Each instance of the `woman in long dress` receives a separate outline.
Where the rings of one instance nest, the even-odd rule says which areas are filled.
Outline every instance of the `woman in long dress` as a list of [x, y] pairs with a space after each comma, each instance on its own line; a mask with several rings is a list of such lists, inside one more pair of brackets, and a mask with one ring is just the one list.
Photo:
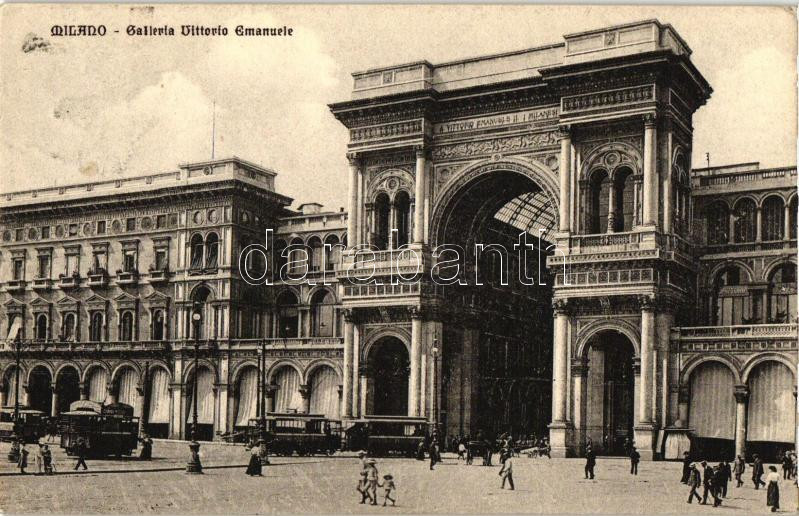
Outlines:
[[780, 477], [775, 466], [769, 466], [770, 471], [766, 478], [767, 490], [767, 506], [771, 506], [771, 512], [776, 512], [779, 508], [779, 483]]
[[262, 444], [259, 440], [251, 449], [251, 454], [249, 462], [246, 470], [246, 474], [252, 476], [262, 476], [262, 468], [260, 458], [260, 451]]

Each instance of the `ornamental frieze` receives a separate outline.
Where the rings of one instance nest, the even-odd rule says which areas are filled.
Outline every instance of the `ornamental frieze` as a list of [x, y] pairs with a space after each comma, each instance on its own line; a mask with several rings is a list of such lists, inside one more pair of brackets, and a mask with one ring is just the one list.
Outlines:
[[421, 134], [424, 128], [423, 119], [412, 120], [381, 125], [355, 128], [350, 130], [350, 138], [351, 142], [358, 142], [378, 139]]
[[518, 136], [480, 141], [467, 142], [435, 147], [432, 152], [433, 159], [439, 161], [500, 153], [505, 153], [524, 150], [542, 148], [558, 145], [557, 131], [527, 134]]
[[620, 89], [616, 90], [565, 97], [561, 98], [561, 111], [564, 113], [572, 111], [591, 110], [605, 107], [639, 103], [653, 101], [655, 96], [653, 84]]

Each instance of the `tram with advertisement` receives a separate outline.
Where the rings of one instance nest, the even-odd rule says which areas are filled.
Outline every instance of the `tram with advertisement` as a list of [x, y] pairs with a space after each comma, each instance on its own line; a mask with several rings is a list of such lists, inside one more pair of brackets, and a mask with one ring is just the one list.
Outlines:
[[354, 420], [345, 432], [344, 449], [350, 451], [365, 450], [371, 456], [377, 456], [400, 455], [410, 457], [415, 456], [420, 443], [427, 443], [428, 434], [432, 427], [425, 418], [417, 417], [393, 416], [367, 416], [363, 418]]
[[19, 407], [18, 414], [18, 426], [15, 432], [14, 414], [15, 410], [13, 406], [0, 408], [0, 441], [12, 441], [17, 433], [22, 436], [23, 442], [28, 443], [35, 443], [46, 434], [47, 429], [48, 417], [44, 412], [26, 407]]
[[[289, 456], [293, 454], [302, 455], [324, 454], [328, 456], [341, 448], [341, 423], [337, 420], [328, 419], [324, 415], [314, 414], [284, 413], [269, 413], [265, 418], [269, 453]], [[251, 418], [248, 424], [247, 435], [249, 442], [256, 442], [260, 436], [260, 418]]]
[[87, 456], [96, 457], [131, 455], [137, 447], [139, 422], [137, 417], [133, 416], [134, 411], [132, 406], [123, 403], [105, 404], [87, 400], [81, 400], [71, 403], [69, 412], [60, 413], [58, 425], [61, 437], [60, 445], [68, 455], [76, 455], [78, 442], [82, 439], [86, 449]]

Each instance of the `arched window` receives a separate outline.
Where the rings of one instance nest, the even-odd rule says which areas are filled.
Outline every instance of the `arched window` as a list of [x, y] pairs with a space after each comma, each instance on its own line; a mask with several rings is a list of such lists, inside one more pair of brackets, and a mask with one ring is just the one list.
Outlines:
[[133, 327], [134, 323], [133, 318], [133, 313], [130, 311], [125, 311], [122, 315], [120, 325], [120, 341], [133, 341]]
[[330, 246], [326, 253], [326, 258], [325, 269], [329, 271], [334, 270], [336, 264], [340, 263], [341, 257], [341, 244], [338, 237], [335, 235], [329, 235], [325, 240], [325, 244]]
[[763, 241], [767, 241], [782, 240], [783, 238], [785, 223], [785, 212], [783, 198], [772, 195], [763, 202], [762, 209], [762, 226], [761, 233]]
[[754, 242], [756, 235], [756, 206], [752, 199], [745, 198], [739, 200], [735, 205], [733, 212], [734, 214], [734, 229], [735, 243]]
[[311, 300], [312, 336], [321, 337], [331, 337], [334, 333], [334, 304], [333, 295], [328, 291], [324, 290], [320, 290], [313, 295]]
[[315, 236], [308, 240], [308, 247], [310, 267], [310, 271], [321, 271], [325, 257], [321, 239]]
[[308, 251], [302, 240], [300, 238], [296, 238], [291, 241], [289, 252], [289, 273], [290, 277], [295, 278], [301, 277], [307, 273], [309, 265], [308, 261]]
[[677, 233], [682, 233], [688, 229], [689, 220], [690, 198], [690, 180], [688, 174], [684, 156], [680, 153], [675, 161], [672, 174], [672, 200], [673, 222], [673, 231]]
[[397, 240], [394, 244], [394, 248], [398, 248], [409, 243], [410, 239], [410, 222], [411, 218], [410, 209], [410, 198], [406, 192], [402, 191], [397, 193], [394, 202], [394, 207], [396, 214], [396, 226], [397, 231], [396, 236]]
[[191, 239], [190, 244], [191, 253], [190, 268], [193, 269], [198, 269], [202, 268], [203, 264], [203, 257], [204, 245], [202, 236], [199, 234], [194, 234]]
[[797, 196], [794, 196], [791, 200], [789, 204], [789, 231], [790, 239], [797, 239]]
[[75, 339], [76, 321], [76, 315], [70, 312], [65, 315], [63, 320], [62, 329], [62, 337], [63, 341], [67, 342], [71, 342]]
[[634, 209], [634, 178], [632, 170], [625, 168], [616, 172], [614, 187], [616, 188], [615, 196], [614, 217], [614, 231], [628, 231], [632, 230]]
[[390, 204], [388, 195], [384, 193], [380, 193], [376, 198], [374, 211], [375, 217], [375, 233], [373, 243], [378, 249], [383, 250], [388, 248], [390, 229]]
[[729, 210], [727, 206], [724, 202], [718, 201], [706, 207], [705, 215], [707, 226], [707, 242], [711, 245], [729, 244]]
[[39, 314], [36, 318], [36, 339], [41, 340], [46, 340], [48, 337], [48, 316], [45, 314]]
[[165, 323], [164, 314], [163, 310], [154, 310], [152, 314], [152, 334], [151, 336], [152, 340], [159, 341], [163, 340], [165, 335]]
[[99, 342], [103, 340], [103, 330], [104, 318], [102, 312], [93, 312], [90, 319], [90, 340], [94, 342]]
[[786, 263], [777, 267], [769, 276], [768, 297], [768, 323], [787, 323], [796, 321], [797, 307], [797, 284], [796, 265], [792, 263]]
[[275, 242], [274, 257], [274, 276], [284, 280], [287, 279], [287, 271], [285, 267], [288, 261], [287, 250], [287, 243], [283, 240], [278, 240]]
[[596, 170], [591, 175], [589, 182], [589, 207], [588, 226], [590, 234], [605, 233], [607, 230], [608, 211], [610, 180], [606, 170]]
[[205, 267], [208, 269], [214, 269], [217, 267], [218, 263], [219, 239], [217, 233], [212, 232], [207, 235], [205, 243]]
[[759, 306], [752, 306], [752, 298], [744, 283], [745, 273], [738, 266], [732, 265], [721, 270], [715, 278], [713, 291], [711, 295], [711, 307], [713, 307], [712, 320], [713, 325], [727, 326], [731, 325], [750, 324], [758, 317]]
[[278, 298], [276, 303], [278, 312], [277, 319], [278, 326], [277, 331], [279, 338], [294, 338], [298, 337], [298, 311], [297, 307], [298, 301], [296, 295], [290, 291], [284, 291]]

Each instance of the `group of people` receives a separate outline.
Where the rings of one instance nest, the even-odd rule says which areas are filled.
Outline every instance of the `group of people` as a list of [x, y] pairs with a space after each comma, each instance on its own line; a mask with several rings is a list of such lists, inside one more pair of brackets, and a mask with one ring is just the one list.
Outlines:
[[[743, 476], [747, 466], [745, 459], [739, 454], [731, 465], [726, 459], [714, 466], [709, 465], [706, 461], [701, 461], [698, 468], [697, 463], [692, 461], [688, 452], [684, 452], [683, 469], [681, 482], [687, 484], [690, 488], [688, 503], [692, 503], [695, 497], [700, 504], [707, 504], [708, 496], [712, 497], [714, 507], [720, 506], [723, 498], [727, 498], [728, 484], [734, 476], [737, 489], [744, 485]], [[774, 513], [779, 509], [779, 483], [780, 477], [775, 466], [770, 465], [768, 474], [764, 482], [763, 477], [765, 472], [762, 460], [758, 454], [753, 454], [752, 468], [752, 481], [756, 491], [761, 487], [767, 487], [766, 503]], [[792, 458], [787, 451], [783, 457], [784, 479], [791, 479], [791, 471], [785, 472], [786, 456], [788, 456], [788, 470], [795, 466], [795, 453]], [[701, 485], [703, 492], [701, 497], [697, 491]]]
[[374, 458], [368, 458], [366, 452], [362, 451], [357, 454], [361, 462], [361, 469], [359, 473], [359, 478], [356, 490], [361, 494], [360, 504], [365, 504], [378, 505], [378, 499], [377, 488], [383, 488], [383, 506], [386, 506], [389, 500], [394, 507], [397, 499], [392, 494], [396, 491], [396, 487], [392, 474], [383, 475], [383, 483], [379, 481], [380, 477], [376, 466], [377, 462]]
[[[36, 469], [35, 474], [39, 475], [43, 474], [48, 475], [52, 475], [55, 469], [52, 452], [47, 444], [39, 443], [37, 448], [34, 451], [34, 465]], [[20, 447], [19, 459], [17, 464], [21, 474], [26, 474], [25, 470], [28, 466], [28, 457], [30, 453], [23, 442]]]

